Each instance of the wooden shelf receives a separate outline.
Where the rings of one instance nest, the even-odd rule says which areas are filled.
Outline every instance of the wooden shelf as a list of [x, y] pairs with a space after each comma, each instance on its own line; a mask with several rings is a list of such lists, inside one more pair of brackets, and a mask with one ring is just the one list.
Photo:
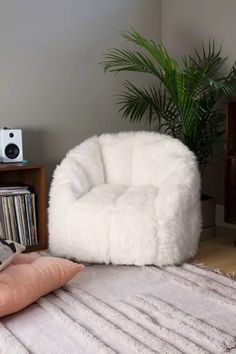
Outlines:
[[0, 164], [0, 186], [28, 186], [32, 192], [36, 193], [36, 207], [37, 229], [39, 244], [27, 247], [25, 252], [29, 252], [41, 250], [47, 248], [48, 237], [47, 234], [47, 226], [46, 203], [46, 190], [45, 165], [43, 164], [29, 163], [25, 164], [21, 163], [14, 163], [10, 164]]

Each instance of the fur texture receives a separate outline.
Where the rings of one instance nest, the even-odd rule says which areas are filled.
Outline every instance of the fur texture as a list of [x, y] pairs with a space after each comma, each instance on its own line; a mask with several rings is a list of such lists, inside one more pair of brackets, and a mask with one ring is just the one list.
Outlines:
[[78, 261], [103, 263], [144, 265], [149, 264], [157, 265], [178, 264], [191, 257], [196, 253], [201, 227], [200, 202], [200, 179], [196, 159], [193, 153], [181, 142], [166, 135], [148, 132], [128, 132], [130, 133], [108, 134], [92, 137], [70, 151], [60, 165], [56, 168], [50, 191], [49, 222], [49, 241], [50, 249], [55, 255], [78, 259]]

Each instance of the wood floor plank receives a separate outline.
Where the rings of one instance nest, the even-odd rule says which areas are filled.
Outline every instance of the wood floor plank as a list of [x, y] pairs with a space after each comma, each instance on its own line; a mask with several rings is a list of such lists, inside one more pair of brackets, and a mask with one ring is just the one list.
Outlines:
[[224, 232], [224, 228], [219, 230], [216, 238], [211, 240], [200, 241], [199, 246], [198, 252], [195, 258], [194, 257], [194, 262], [202, 263], [207, 266], [218, 268], [226, 273], [230, 273], [236, 277], [236, 248], [234, 245], [234, 234], [232, 237], [232, 233], [227, 233], [227, 231]]

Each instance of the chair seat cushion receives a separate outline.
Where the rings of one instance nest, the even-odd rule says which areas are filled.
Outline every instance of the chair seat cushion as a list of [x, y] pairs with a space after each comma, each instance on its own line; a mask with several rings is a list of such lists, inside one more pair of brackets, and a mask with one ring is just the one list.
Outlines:
[[155, 209], [155, 201], [159, 190], [153, 186], [130, 186], [120, 185], [104, 184], [95, 187], [71, 205], [67, 221], [68, 241], [63, 245], [66, 249], [64, 254], [82, 261], [91, 262], [101, 262], [117, 264], [150, 264], [154, 261], [158, 246], [157, 227], [157, 221]]

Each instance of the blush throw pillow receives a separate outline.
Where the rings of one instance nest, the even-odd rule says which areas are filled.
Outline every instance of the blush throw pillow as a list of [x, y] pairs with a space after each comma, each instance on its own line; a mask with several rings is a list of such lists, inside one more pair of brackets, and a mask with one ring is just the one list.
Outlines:
[[65, 259], [53, 257], [37, 257], [30, 255], [18, 255], [12, 263], [0, 273], [0, 317], [14, 313], [24, 308], [38, 299], [42, 296], [62, 286], [73, 278], [77, 273], [83, 269], [83, 265], [77, 264]]
[[10, 264], [16, 256], [22, 252], [26, 248], [22, 245], [17, 243], [10, 240], [6, 240], [0, 239], [0, 271], [2, 270]]

